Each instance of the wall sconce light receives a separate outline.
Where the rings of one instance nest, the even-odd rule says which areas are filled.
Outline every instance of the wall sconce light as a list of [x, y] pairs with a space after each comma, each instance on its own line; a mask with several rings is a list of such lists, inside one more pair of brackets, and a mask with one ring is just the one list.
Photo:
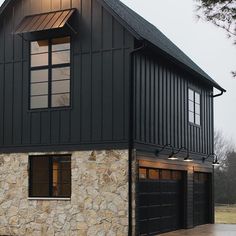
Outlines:
[[206, 157], [204, 157], [203, 156], [202, 161], [204, 164], [205, 160], [212, 156], [213, 156], [213, 160], [212, 165], [215, 166], [219, 166], [220, 164], [218, 160], [218, 159], [217, 155], [213, 153], [214, 154], [210, 154]]
[[214, 166], [219, 166], [220, 164], [218, 160], [217, 155], [216, 157], [212, 164]]
[[178, 160], [179, 159], [176, 155], [183, 149], [187, 149], [185, 147], [181, 147], [177, 152], [172, 151], [172, 152], [168, 158], [170, 160]]
[[158, 150], [156, 150], [156, 156], [157, 156], [164, 150], [169, 147], [170, 148], [172, 149], [172, 154], [173, 152], [173, 146], [171, 144], [167, 144], [165, 145], [164, 145], [162, 149]]
[[194, 160], [190, 157], [189, 152], [187, 149], [187, 155], [184, 159], [185, 162], [192, 162]]

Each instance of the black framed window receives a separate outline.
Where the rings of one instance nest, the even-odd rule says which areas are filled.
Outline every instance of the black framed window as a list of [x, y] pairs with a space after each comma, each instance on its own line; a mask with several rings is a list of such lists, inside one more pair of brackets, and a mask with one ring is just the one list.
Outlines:
[[30, 75], [30, 109], [47, 108], [66, 107], [70, 106], [70, 69], [71, 65], [70, 46], [70, 37], [64, 37], [62, 38], [57, 38], [46, 40], [32, 41], [30, 47], [31, 56], [30, 68], [31, 66]]
[[189, 122], [194, 123], [192, 124], [200, 125], [201, 123], [201, 104], [200, 93], [197, 92], [191, 89], [189, 89], [188, 92], [188, 110]]
[[71, 196], [71, 156], [29, 156], [30, 163], [29, 184], [29, 197], [50, 197], [63, 198], [67, 198]]

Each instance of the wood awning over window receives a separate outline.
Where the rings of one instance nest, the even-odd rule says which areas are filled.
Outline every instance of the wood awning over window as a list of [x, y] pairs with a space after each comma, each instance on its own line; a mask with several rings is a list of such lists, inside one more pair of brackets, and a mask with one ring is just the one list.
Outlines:
[[19, 34], [37, 32], [62, 28], [66, 25], [71, 17], [75, 11], [75, 9], [67, 9], [69, 10], [65, 10], [53, 12], [39, 14], [27, 16], [23, 18], [23, 19], [18, 26], [15, 31], [15, 34]]

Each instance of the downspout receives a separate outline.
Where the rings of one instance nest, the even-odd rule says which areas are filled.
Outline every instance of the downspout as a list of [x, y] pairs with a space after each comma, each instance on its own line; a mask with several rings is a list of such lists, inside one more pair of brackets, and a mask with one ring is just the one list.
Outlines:
[[[211, 202], [211, 211], [210, 213], [211, 219], [210, 219], [212, 224], [216, 223], [215, 222], [215, 199], [214, 195], [215, 189], [214, 180], [215, 182], [214, 174], [215, 176], [215, 170], [213, 166], [213, 169], [211, 179], [211, 197], [212, 195]], [[220, 93], [219, 93], [215, 95], [212, 94], [211, 96], [213, 99], [217, 97], [222, 96], [224, 92], [227, 92], [223, 90], [220, 90]], [[212, 115], [214, 112], [214, 107], [213, 109], [214, 103], [213, 101], [212, 104]], [[213, 136], [214, 138], [214, 123], [212, 124]], [[212, 148], [214, 154], [214, 143], [213, 141]], [[214, 118], [213, 121], [214, 122]]]
[[133, 176], [132, 165], [134, 157], [134, 141], [133, 143], [134, 137], [134, 101], [135, 103], [134, 94], [134, 70], [133, 72], [134, 66], [134, 54], [141, 51], [146, 48], [146, 43], [144, 40], [141, 47], [136, 48], [130, 52], [130, 94], [129, 101], [130, 99], [129, 106], [130, 104], [129, 127], [129, 159], [128, 163], [129, 167], [129, 178], [129, 184], [128, 188], [129, 194], [128, 198], [129, 210], [129, 215], [128, 224], [129, 222], [128, 230], [128, 234], [129, 236], [133, 236], [134, 232], [133, 231], [133, 212], [132, 214], [133, 208], [133, 190], [132, 192], [133, 187], [133, 183], [132, 176]]

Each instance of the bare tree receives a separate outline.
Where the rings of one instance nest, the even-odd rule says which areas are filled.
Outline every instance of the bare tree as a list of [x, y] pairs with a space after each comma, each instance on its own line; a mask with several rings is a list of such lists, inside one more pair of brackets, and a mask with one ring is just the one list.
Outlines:
[[236, 203], [236, 190], [234, 187], [236, 184], [236, 177], [235, 173], [236, 163], [236, 154], [234, 151], [234, 146], [232, 140], [229, 139], [225, 137], [222, 131], [216, 131], [214, 135], [214, 140], [215, 152], [219, 159], [220, 163], [220, 167], [215, 169], [215, 200], [217, 203], [226, 204], [231, 204]]
[[225, 163], [225, 162], [227, 159], [227, 155], [232, 152], [234, 151], [234, 146], [232, 140], [228, 138], [226, 138], [222, 131], [218, 130], [217, 129], [214, 133], [214, 147], [215, 153], [220, 161], [221, 163]]

